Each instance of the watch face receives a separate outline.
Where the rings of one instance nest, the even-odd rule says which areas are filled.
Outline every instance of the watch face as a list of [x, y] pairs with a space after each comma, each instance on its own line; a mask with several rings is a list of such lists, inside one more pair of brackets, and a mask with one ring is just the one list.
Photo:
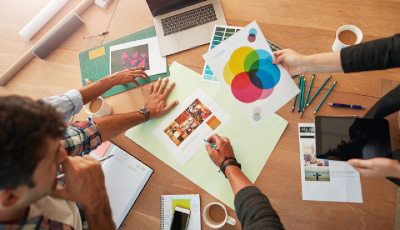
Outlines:
[[149, 111], [149, 110], [145, 108], [141, 108], [140, 111], [142, 113], [145, 115], [147, 115]]

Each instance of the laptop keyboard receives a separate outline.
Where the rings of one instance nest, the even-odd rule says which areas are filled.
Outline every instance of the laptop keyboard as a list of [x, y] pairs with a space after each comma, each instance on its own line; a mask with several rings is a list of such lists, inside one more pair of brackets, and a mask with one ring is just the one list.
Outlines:
[[214, 8], [212, 4], [209, 4], [186, 12], [169, 17], [161, 20], [162, 25], [165, 36], [176, 33], [182, 31], [217, 20]]

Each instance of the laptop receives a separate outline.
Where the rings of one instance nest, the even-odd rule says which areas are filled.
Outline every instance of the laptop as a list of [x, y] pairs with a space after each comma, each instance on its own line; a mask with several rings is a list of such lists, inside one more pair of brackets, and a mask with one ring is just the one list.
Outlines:
[[216, 24], [221, 25], [226, 25], [226, 20], [223, 13], [221, 5], [219, 0], [146, 0], [154, 19], [157, 36], [161, 55], [164, 56], [168, 55], [209, 43], [215, 26]]

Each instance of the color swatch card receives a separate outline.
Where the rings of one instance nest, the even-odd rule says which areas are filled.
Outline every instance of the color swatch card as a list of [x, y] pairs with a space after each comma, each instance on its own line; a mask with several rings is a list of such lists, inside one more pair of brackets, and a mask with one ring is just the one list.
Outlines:
[[[239, 27], [220, 25], [215, 25], [213, 35], [210, 42], [209, 49], [210, 50], [212, 49], [223, 41], [227, 39], [240, 30], [243, 27]], [[201, 80], [205, 82], [213, 83], [216, 84], [220, 84], [218, 80], [209, 67], [206, 62], [203, 71]]]
[[174, 111], [152, 132], [170, 152], [179, 163], [180, 165], [184, 165], [188, 161], [205, 145], [204, 139], [206, 139], [217, 131], [231, 119], [230, 115], [223, 110], [215, 101], [200, 88], [197, 88], [187, 99], [176, 108], [175, 107]]
[[113, 46], [110, 47], [110, 74], [131, 68], [141, 66], [145, 67], [145, 71], [149, 76], [163, 73], [167, 72], [166, 62], [166, 58], [161, 56], [159, 49], [158, 41], [156, 37], [145, 39], [135, 41]]
[[272, 64], [274, 57], [270, 47], [257, 23], [254, 21], [220, 44], [203, 55], [203, 57], [210, 67], [212, 71], [217, 77], [221, 84], [235, 100], [235, 102], [253, 126], [256, 127], [261, 124], [264, 120], [274, 113], [295, 96], [300, 91], [287, 71], [280, 65]]

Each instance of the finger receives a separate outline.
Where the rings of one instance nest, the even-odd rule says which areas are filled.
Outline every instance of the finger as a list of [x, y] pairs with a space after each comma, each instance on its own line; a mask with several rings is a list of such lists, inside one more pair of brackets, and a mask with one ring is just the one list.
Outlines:
[[63, 187], [57, 186], [51, 193], [52, 196], [55, 196], [59, 198], [63, 198], [63, 199], [67, 198], [67, 197], [69, 193], [67, 192], [66, 185], [61, 186]]
[[163, 80], [162, 79], [162, 83], [160, 87], [158, 92], [160, 92], [162, 94], [164, 91], [168, 81], [168, 78], [167, 78]]
[[273, 60], [273, 62], [271, 63], [276, 64], [282, 63], [285, 59], [285, 55], [281, 54], [283, 55], [281, 55], [275, 58], [277, 59]]
[[159, 90], [161, 82], [161, 78], [159, 78], [156, 82], [154, 86], [154, 93], [157, 93]]
[[138, 74], [142, 75], [146, 77], [148, 77], [147, 73], [143, 70], [134, 70], [133, 72], [134, 74]]
[[282, 55], [283, 53], [284, 55], [285, 50], [277, 50], [279, 51], [274, 51], [273, 53], [275, 58], [276, 58]]
[[209, 155], [210, 156], [213, 151], [215, 151], [209, 143], [205, 143], [205, 146], [207, 151]]
[[154, 87], [152, 83], [150, 83], [149, 88], [149, 93], [152, 94], [153, 94], [154, 90]]
[[229, 138], [225, 137], [221, 137], [221, 140], [228, 143], [230, 142]]
[[138, 66], [131, 69], [138, 70], [142, 70], [146, 67], [142, 66]]
[[173, 84], [172, 82], [168, 88], [167, 88], [165, 92], [165, 96], [168, 97], [172, 90], [175, 86], [175, 82], [173, 82]]
[[134, 76], [135, 78], [139, 78], [145, 81], [147, 81], [147, 79], [144, 75], [140, 74], [135, 74]]
[[138, 84], [140, 83], [135, 80], [132, 80], [132, 84], [133, 83], [138, 86], [141, 86], [141, 84]]
[[222, 141], [220, 136], [217, 134], [213, 134], [213, 135], [207, 138], [207, 142], [208, 141], [210, 142], [215, 141], [215, 142], [217, 146], [218, 147]]
[[179, 104], [179, 101], [175, 100], [177, 101], [175, 101], [169, 105], [164, 108], [164, 112], [167, 113], [177, 105]]
[[361, 176], [365, 177], [369, 177], [373, 176], [371, 174], [371, 170], [365, 168], [359, 167], [354, 167], [360, 174]]
[[354, 167], [358, 167], [369, 168], [371, 167], [371, 162], [368, 160], [352, 159], [348, 161], [349, 164]]

